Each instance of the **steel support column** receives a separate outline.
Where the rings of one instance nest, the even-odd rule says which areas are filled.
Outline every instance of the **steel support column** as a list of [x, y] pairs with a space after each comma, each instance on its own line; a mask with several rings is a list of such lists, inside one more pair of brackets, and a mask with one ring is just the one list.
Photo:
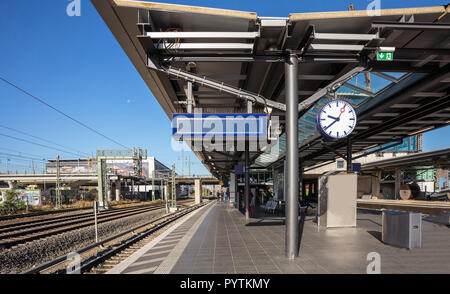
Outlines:
[[234, 172], [232, 172], [230, 173], [229, 184], [229, 188], [230, 186], [229, 193], [229, 200], [230, 206], [234, 206], [235, 202], [235, 198], [237, 191], [236, 180], [236, 176]]
[[245, 217], [247, 221], [249, 218], [249, 198], [250, 188], [249, 169], [249, 142], [250, 141], [246, 140], [245, 145]]
[[193, 86], [192, 82], [187, 82], [187, 113], [192, 113], [193, 99]]
[[303, 184], [304, 174], [304, 168], [302, 158], [299, 158], [299, 177], [298, 181], [299, 185], [299, 198], [301, 202], [306, 201], [306, 197], [304, 188]]
[[298, 148], [298, 74], [298, 59], [296, 55], [291, 55], [285, 64], [285, 81], [286, 103], [286, 163], [287, 165], [285, 179], [286, 177], [286, 189], [285, 193], [286, 207], [286, 220], [285, 253], [287, 258], [292, 259], [298, 256], [299, 249], [298, 238], [298, 180], [297, 178], [299, 170], [298, 161], [299, 163]]
[[350, 138], [348, 138], [347, 141], [347, 153], [346, 157], [347, 163], [347, 172], [351, 172], [352, 170], [352, 143]]

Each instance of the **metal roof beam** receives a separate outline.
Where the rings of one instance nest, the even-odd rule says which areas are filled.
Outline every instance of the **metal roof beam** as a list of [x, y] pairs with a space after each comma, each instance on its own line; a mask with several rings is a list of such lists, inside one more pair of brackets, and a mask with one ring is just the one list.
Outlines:
[[153, 62], [152, 58], [148, 58], [148, 67], [152, 69], [160, 71], [170, 75], [175, 76], [194, 83], [217, 90], [217, 91], [226, 93], [234, 95], [240, 98], [244, 99], [264, 105], [268, 107], [273, 108], [279, 109], [286, 112], [286, 105], [282, 103], [276, 102], [255, 94], [249, 91], [244, 90], [228, 85], [223, 82], [213, 80], [206, 77], [185, 71], [180, 68], [175, 68], [171, 66], [167, 67], [162, 65], [158, 62]]
[[363, 50], [365, 46], [364, 45], [360, 45], [336, 44], [310, 44], [309, 49], [312, 50], [331, 51], [358, 51], [358, 52]]
[[392, 82], [396, 83], [400, 80], [394, 77], [381, 72], [371, 72], [371, 73], [380, 77], [384, 79], [386, 79]]
[[450, 24], [433, 23], [413, 22], [415, 23], [395, 22], [373, 22], [372, 24], [372, 28], [379, 29], [385, 29], [408, 30], [418, 30], [422, 31], [431, 30], [442, 30], [446, 31], [450, 30]]
[[153, 39], [211, 39], [209, 38], [218, 39], [254, 39], [260, 36], [259, 32], [177, 32], [147, 32], [147, 36]]
[[313, 38], [317, 40], [333, 40], [364, 41], [370, 41], [376, 38], [378, 38], [378, 34], [350, 34], [330, 33], [313, 33]]
[[162, 43], [158, 43], [160, 44], [156, 44], [156, 49], [161, 50], [253, 50], [254, 44], [252, 43], [181, 43], [175, 44], [175, 43], [167, 45]]
[[389, 113], [379, 112], [381, 113], [377, 113], [372, 116], [376, 117], [395, 117], [399, 115], [398, 113]]
[[412, 97], [432, 97], [439, 98], [444, 96], [448, 94], [444, 92], [419, 92], [414, 94], [413, 93]]
[[362, 66], [359, 66], [354, 68], [337, 79], [329, 84], [328, 86], [321, 89], [317, 91], [312, 95], [304, 100], [300, 103], [299, 104], [299, 112], [300, 112], [307, 109], [315, 103], [329, 92], [333, 90], [337, 90], [344, 83], [362, 71], [364, 71], [366, 68]]
[[420, 104], [393, 104], [395, 105], [391, 105], [390, 108], [416, 108], [420, 106]]
[[335, 76], [333, 75], [321, 75], [305, 74], [301, 74], [297, 76], [299, 77], [298, 78], [302, 80], [333, 80]]
[[352, 84], [348, 83], [344, 83], [343, 87], [344, 86], [347, 87], [364, 94], [368, 96], [373, 97], [375, 96], [375, 94], [369, 91], [363, 89], [359, 87], [355, 86]]
[[280, 63], [284, 62], [284, 58], [279, 56], [243, 56], [235, 55], [237, 56], [230, 55], [226, 56], [225, 54], [211, 54], [215, 56], [199, 56], [188, 54], [180, 54], [186, 56], [179, 56], [178, 57], [176, 53], [169, 56], [162, 54], [164, 57], [163, 61], [180, 62], [249, 62]]

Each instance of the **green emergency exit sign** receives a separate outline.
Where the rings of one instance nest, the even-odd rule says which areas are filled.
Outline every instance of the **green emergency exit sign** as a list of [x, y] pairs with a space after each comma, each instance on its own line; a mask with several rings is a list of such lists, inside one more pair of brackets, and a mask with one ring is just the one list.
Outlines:
[[377, 52], [377, 60], [380, 61], [392, 61], [393, 59], [393, 52]]

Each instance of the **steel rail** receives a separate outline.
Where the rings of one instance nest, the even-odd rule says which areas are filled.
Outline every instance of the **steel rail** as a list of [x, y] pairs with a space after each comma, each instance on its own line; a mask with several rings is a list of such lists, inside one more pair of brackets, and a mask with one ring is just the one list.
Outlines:
[[[50, 236], [59, 234], [75, 230], [82, 228], [88, 227], [94, 224], [94, 220], [90, 220], [79, 224], [61, 224], [53, 228], [47, 228], [36, 230], [33, 232], [27, 232], [22, 235], [18, 235], [14, 236], [19, 238], [11, 239], [9, 240], [5, 238], [6, 241], [0, 242], [0, 247], [9, 248], [17, 245], [44, 238]], [[148, 209], [130, 212], [125, 212], [118, 214], [114, 216], [108, 216], [97, 223], [102, 223], [115, 220], [122, 218], [136, 215], [160, 209], [164, 207], [163, 205], [156, 207], [151, 207]], [[8, 236], [4, 237], [12, 238]]]
[[[167, 218], [167, 220], [154, 226], [147, 230], [129, 238], [121, 243], [120, 245], [109, 250], [107, 252], [85, 262], [80, 268], [81, 273], [89, 270], [93, 267], [101, 263], [109, 257], [117, 253], [139, 241], [179, 218], [205, 205], [204, 203], [203, 205], [183, 209], [181, 212], [176, 212], [160, 217], [117, 234], [95, 243], [93, 243], [74, 252], [78, 254], [81, 254], [90, 250], [96, 247], [102, 246], [105, 244], [123, 236]], [[68, 260], [69, 255], [74, 253], [69, 253], [49, 261], [36, 266], [21, 273], [24, 274], [38, 274], [43, 271], [47, 270], [63, 262]]]
[[[76, 214], [65, 215], [43, 219], [24, 221], [13, 223], [0, 225], [0, 233], [22, 229], [25, 229], [30, 227], [48, 224], [60, 222], [67, 220], [83, 218], [93, 215], [92, 211], [87, 212], [83, 212]], [[122, 211], [131, 210], [136, 210], [152, 206], [150, 205], [146, 205], [144, 206], [140, 206], [120, 208], [111, 210], [107, 210], [99, 212], [99, 215], [103, 215]], [[88, 209], [93, 210], [90, 206]]]
[[[26, 234], [30, 234], [59, 227], [66, 226], [77, 223], [91, 221], [95, 215], [91, 214], [86, 216], [80, 216], [70, 217], [63, 219], [55, 221], [45, 222], [35, 224], [25, 225], [4, 230], [0, 230], [0, 239], [9, 238], [20, 236]], [[150, 206], [142, 208], [116, 211], [109, 213], [99, 215], [99, 219], [109, 218], [130, 213], [136, 213], [145, 212], [154, 208], [164, 207], [162, 205], [158, 205], [154, 206]]]

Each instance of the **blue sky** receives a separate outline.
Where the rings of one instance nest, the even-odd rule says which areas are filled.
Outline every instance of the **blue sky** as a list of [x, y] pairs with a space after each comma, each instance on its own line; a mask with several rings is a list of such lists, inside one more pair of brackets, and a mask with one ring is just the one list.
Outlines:
[[[169, 166], [174, 162], [179, 166], [179, 154], [170, 149], [170, 121], [149, 90], [89, 0], [81, 0], [81, 17], [68, 17], [65, 10], [70, 1], [63, 0], [41, 1], [0, 1], [0, 29], [1, 35], [0, 76], [11, 81], [54, 106], [110, 137], [126, 145], [146, 148], [150, 154]], [[35, 101], [0, 80], [0, 125], [14, 128], [90, 154], [97, 149], [121, 148]], [[292, 12], [308, 12], [344, 10], [352, 2], [357, 9], [365, 9], [370, 1], [340, 1], [336, 0], [323, 1], [244, 1], [240, 0], [214, 1], [209, 0], [197, 1], [164, 1], [170, 3], [204, 6], [257, 12], [261, 16], [287, 16]], [[0, 136], [0, 171], [5, 169], [5, 153], [24, 152], [32, 154], [36, 158], [53, 158], [57, 155], [74, 158], [74, 154], [68, 154]], [[426, 133], [424, 137], [424, 150], [428, 151], [450, 146], [450, 127]], [[442, 5], [443, 1], [427, 0], [389, 1], [381, 0], [381, 8], [393, 8]], [[9, 170], [22, 170], [30, 167], [30, 160], [11, 160]], [[191, 152], [185, 152], [195, 164], [191, 170], [195, 173], [206, 173], [206, 170]], [[0, 127], [0, 133], [18, 137], [38, 142], [39, 141]]]

